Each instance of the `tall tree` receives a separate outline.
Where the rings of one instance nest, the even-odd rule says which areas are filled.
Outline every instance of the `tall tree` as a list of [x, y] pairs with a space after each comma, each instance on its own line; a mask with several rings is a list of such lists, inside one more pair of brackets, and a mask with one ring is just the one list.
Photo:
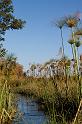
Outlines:
[[10, 29], [15, 30], [13, 29], [18, 29], [16, 30], [21, 29], [22, 29], [24, 25], [25, 21], [23, 21], [20, 19], [18, 19], [13, 15], [14, 11], [14, 7], [12, 1], [13, 0], [0, 0], [0, 57], [5, 56], [3, 55], [7, 52], [6, 51], [3, 47], [3, 42], [1, 41], [4, 41], [3, 35], [4, 36], [6, 31]]

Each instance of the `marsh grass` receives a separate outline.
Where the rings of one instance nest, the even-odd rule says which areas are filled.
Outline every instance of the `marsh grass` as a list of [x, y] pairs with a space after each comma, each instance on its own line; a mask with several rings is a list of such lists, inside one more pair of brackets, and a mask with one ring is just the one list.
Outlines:
[[[50, 121], [49, 120], [49, 124], [65, 124], [72, 123], [72, 120], [74, 120], [79, 104], [79, 89], [78, 78], [75, 76], [68, 76], [68, 78], [64, 77], [66, 76], [56, 76], [58, 77], [50, 78], [40, 78], [28, 77], [23, 86], [23, 82], [21, 86], [19, 83], [19, 86], [15, 87], [15, 92], [28, 95], [31, 97], [35, 97], [40, 104], [41, 102], [42, 108], [48, 116]], [[65, 84], [66, 78], [67, 80], [67, 81]], [[67, 86], [67, 90], [66, 88]]]
[[0, 124], [5, 124], [10, 121], [12, 121], [12, 117], [13, 117], [15, 111], [12, 100], [13, 96], [11, 92], [10, 91], [10, 86], [7, 85], [7, 80], [3, 83], [5, 84], [2, 84], [1, 88], [0, 86]]

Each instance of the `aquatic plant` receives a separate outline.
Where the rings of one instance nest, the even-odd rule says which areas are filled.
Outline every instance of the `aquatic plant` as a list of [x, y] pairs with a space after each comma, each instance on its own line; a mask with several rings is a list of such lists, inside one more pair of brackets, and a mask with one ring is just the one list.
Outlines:
[[0, 92], [0, 122], [1, 124], [6, 123], [7, 123], [8, 119], [10, 121], [12, 121], [12, 118], [15, 112], [15, 111], [12, 100], [12, 93], [10, 91], [10, 87], [7, 86], [7, 79], [2, 86], [1, 88], [0, 86], [1, 91]]
[[58, 20], [55, 24], [60, 30], [61, 34], [61, 38], [62, 48], [63, 54], [62, 52], [62, 57], [63, 59], [65, 55], [64, 52], [64, 46], [63, 35], [63, 31], [62, 30], [65, 24], [65, 20], [63, 19]]

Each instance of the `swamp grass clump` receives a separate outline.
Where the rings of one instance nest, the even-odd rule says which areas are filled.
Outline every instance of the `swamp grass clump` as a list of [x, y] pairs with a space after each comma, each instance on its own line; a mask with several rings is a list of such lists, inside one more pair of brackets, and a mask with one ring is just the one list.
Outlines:
[[[56, 76], [53, 78], [40, 78], [28, 77], [24, 84], [24, 86], [22, 82], [21, 85], [17, 86], [14, 91], [18, 93], [29, 95], [31, 97], [32, 97], [36, 98], [39, 103], [41, 103], [42, 107], [46, 113], [47, 116], [48, 114], [49, 120], [49, 124], [67, 124], [72, 123], [73, 119], [74, 120], [79, 104], [79, 89], [78, 78], [75, 76], [70, 76], [67, 78], [65, 76]], [[65, 83], [66, 79], [67, 79], [67, 84]]]
[[12, 100], [13, 96], [13, 95], [10, 91], [10, 86], [7, 85], [7, 79], [4, 83], [4, 85], [3, 83], [0, 87], [0, 124], [8, 124], [6, 123], [11, 122], [15, 112], [14, 105], [12, 101], [14, 100]]

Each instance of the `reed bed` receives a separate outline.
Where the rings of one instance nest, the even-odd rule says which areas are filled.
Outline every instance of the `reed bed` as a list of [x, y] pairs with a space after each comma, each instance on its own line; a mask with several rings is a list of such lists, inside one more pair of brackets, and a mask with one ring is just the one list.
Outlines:
[[5, 80], [4, 84], [2, 83], [0, 87], [0, 124], [5, 124], [13, 122], [12, 121], [13, 116], [14, 116], [15, 111], [14, 107], [15, 109], [13, 102], [12, 103], [13, 99], [13, 95], [10, 91], [10, 86], [7, 85], [7, 80]]
[[[25, 94], [30, 96], [36, 98], [38, 102], [42, 104], [42, 109], [44, 109], [44, 110], [50, 119], [49, 124], [71, 124], [73, 121], [76, 115], [78, 109], [79, 103], [79, 89], [78, 78], [75, 76], [68, 77], [68, 78], [60, 76], [52, 78], [40, 78], [28, 77], [24, 84], [23, 83], [19, 83], [19, 84], [15, 89], [14, 91], [18, 93]], [[66, 80], [67, 79], [67, 82]]]

